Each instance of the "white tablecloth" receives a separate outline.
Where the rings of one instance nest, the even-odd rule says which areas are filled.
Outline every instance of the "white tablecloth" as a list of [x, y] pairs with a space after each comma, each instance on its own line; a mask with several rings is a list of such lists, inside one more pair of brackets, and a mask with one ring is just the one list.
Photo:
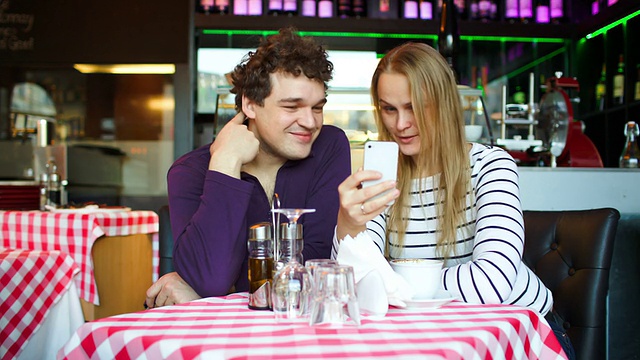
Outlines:
[[54, 306], [50, 310], [49, 314], [39, 328], [34, 333], [28, 341], [25, 348], [18, 357], [18, 360], [23, 360], [36, 359], [41, 360], [56, 359], [56, 354], [72, 336], [79, 327], [85, 323], [84, 317], [80, 303], [77, 288], [72, 282], [70, 288]]

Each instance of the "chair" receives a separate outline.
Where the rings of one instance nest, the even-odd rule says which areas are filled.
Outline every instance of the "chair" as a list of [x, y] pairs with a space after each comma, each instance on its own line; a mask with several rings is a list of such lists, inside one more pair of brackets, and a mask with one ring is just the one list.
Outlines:
[[613, 244], [620, 215], [616, 209], [609, 208], [566, 211], [524, 211], [525, 235], [525, 246], [523, 260], [540, 278], [553, 293], [554, 301], [554, 308], [563, 320], [563, 324], [575, 348], [577, 359], [606, 359], [606, 331], [607, 317], [606, 302], [609, 285], [609, 274], [613, 250]]
[[174, 271], [173, 259], [173, 244], [174, 244], [170, 220], [169, 205], [164, 205], [158, 210], [159, 222], [159, 277], [167, 273]]

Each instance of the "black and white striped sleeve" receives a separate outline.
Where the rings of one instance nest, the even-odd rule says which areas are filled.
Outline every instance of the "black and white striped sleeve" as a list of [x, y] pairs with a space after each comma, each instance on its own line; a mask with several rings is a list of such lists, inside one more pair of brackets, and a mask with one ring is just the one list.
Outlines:
[[512, 157], [503, 150], [495, 148], [487, 148], [479, 154], [472, 154], [478, 157], [472, 167], [472, 184], [476, 211], [475, 234], [472, 261], [446, 268], [443, 274], [443, 285], [448, 291], [459, 296], [463, 301], [471, 303], [502, 303], [511, 295], [520, 267], [524, 245], [524, 227], [519, 192], [517, 167]]

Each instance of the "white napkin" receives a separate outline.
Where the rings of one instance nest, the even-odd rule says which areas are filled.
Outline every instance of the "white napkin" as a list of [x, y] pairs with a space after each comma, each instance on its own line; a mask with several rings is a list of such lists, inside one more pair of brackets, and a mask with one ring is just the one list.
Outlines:
[[383, 255], [366, 232], [361, 232], [354, 238], [347, 236], [341, 241], [338, 249], [337, 260], [341, 265], [349, 265], [353, 267], [358, 301], [361, 312], [373, 315], [385, 316], [387, 312], [389, 304], [403, 307], [407, 306], [405, 302], [413, 297], [413, 291], [407, 282], [399, 274], [395, 273]]

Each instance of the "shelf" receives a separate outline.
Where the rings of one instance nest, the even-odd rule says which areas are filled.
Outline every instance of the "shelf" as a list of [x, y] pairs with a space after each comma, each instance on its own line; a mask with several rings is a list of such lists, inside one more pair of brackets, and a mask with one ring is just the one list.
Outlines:
[[636, 100], [626, 104], [616, 105], [605, 109], [601, 111], [597, 110], [590, 111], [579, 115], [579, 117], [575, 117], [580, 120], [586, 120], [591, 118], [595, 118], [599, 116], [602, 116], [617, 112], [623, 111], [630, 108], [640, 105], [640, 100]]
[[[275, 31], [283, 27], [292, 26], [303, 32], [324, 32], [326, 36], [365, 37], [419, 38], [423, 37], [437, 39], [438, 20], [394, 19], [351, 18], [322, 18], [280, 15], [244, 16], [195, 14], [194, 23], [200, 34], [208, 35], [205, 30], [225, 30], [233, 32], [250, 34], [255, 33]], [[499, 41], [510, 40], [523, 42], [530, 41], [545, 41], [560, 42], [571, 35], [575, 26], [571, 24], [533, 24], [495, 22], [487, 23], [476, 21], [464, 21], [460, 20], [459, 25], [461, 40], [478, 40]]]

